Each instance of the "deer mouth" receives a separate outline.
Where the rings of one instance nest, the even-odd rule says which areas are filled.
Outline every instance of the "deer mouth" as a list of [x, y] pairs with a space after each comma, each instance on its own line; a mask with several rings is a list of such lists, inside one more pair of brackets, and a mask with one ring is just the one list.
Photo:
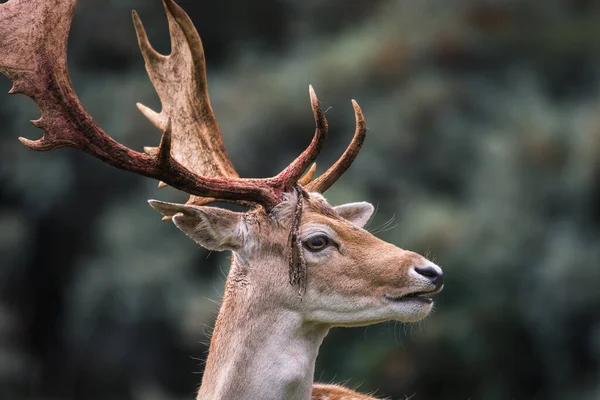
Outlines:
[[419, 291], [406, 294], [398, 296], [397, 295], [385, 294], [383, 296], [387, 301], [395, 303], [409, 302], [414, 301], [421, 302], [427, 304], [433, 303], [433, 299], [432, 296], [438, 293], [442, 290], [443, 286], [431, 291]]

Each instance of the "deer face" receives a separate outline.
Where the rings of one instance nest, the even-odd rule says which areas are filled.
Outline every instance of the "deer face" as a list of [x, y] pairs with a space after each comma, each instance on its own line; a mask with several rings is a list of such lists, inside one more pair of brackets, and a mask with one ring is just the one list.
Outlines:
[[418, 254], [401, 249], [379, 239], [363, 228], [373, 213], [373, 206], [368, 203], [352, 203], [332, 208], [320, 194], [312, 193], [305, 201], [299, 232], [307, 272], [306, 289], [302, 296], [298, 296], [298, 288], [289, 284], [289, 233], [297, 199], [292, 195], [268, 215], [261, 211], [238, 213], [218, 208], [182, 205], [151, 201], [151, 205], [165, 215], [173, 215], [175, 225], [201, 245], [211, 250], [230, 250], [236, 252], [236, 260], [230, 272], [257, 288], [263, 296], [278, 306], [301, 313], [306, 321], [333, 326], [356, 326], [391, 320], [414, 322], [427, 316], [432, 309], [433, 301], [430, 296], [443, 288], [442, 272], [439, 267]]
[[361, 325], [390, 320], [409, 322], [420, 320], [431, 312], [433, 304], [431, 295], [440, 291], [443, 286], [443, 276], [440, 268], [420, 255], [397, 247], [378, 238], [363, 228], [373, 212], [373, 206], [368, 203], [353, 203], [331, 208], [320, 195], [309, 203], [302, 222], [301, 235], [304, 256], [307, 266], [307, 292], [302, 301], [307, 319], [334, 325]]

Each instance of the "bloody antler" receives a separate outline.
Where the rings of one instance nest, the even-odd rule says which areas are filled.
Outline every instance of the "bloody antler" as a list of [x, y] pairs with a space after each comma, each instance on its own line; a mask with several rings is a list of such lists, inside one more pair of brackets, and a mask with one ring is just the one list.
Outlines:
[[[296, 160], [275, 177], [260, 179], [239, 178], [228, 157], [208, 96], [203, 48], [200, 39], [187, 14], [171, 0], [164, 0], [172, 39], [172, 53], [168, 56], [160, 55], [150, 46], [143, 27], [135, 11], [133, 17], [139, 42], [149, 75], [161, 99], [163, 110], [157, 113], [142, 105], [138, 105], [143, 114], [164, 133], [159, 148], [146, 148], [147, 154], [136, 152], [118, 143], [99, 128], [82, 106], [71, 85], [66, 62], [66, 45], [76, 0], [11, 0], [0, 5], [0, 71], [13, 81], [12, 93], [22, 93], [32, 98], [41, 109], [41, 118], [31, 122], [45, 131], [43, 137], [35, 141], [19, 138], [25, 145], [36, 150], [49, 150], [60, 147], [72, 147], [83, 151], [115, 167], [159, 180], [169, 185], [193, 195], [189, 202], [196, 204], [205, 204], [216, 199], [234, 202], [261, 204], [268, 210], [280, 202], [284, 193], [296, 185], [304, 172], [316, 158], [322, 147], [327, 134], [327, 123], [314, 91], [310, 88], [311, 103], [316, 124], [315, 136], [309, 146]], [[353, 151], [348, 150], [332, 168], [311, 184], [317, 191], [329, 187], [345, 170], [354, 158], [362, 140], [355, 135]], [[360, 110], [355, 103], [358, 124]], [[311, 180], [309, 176], [302, 179], [302, 183]]]

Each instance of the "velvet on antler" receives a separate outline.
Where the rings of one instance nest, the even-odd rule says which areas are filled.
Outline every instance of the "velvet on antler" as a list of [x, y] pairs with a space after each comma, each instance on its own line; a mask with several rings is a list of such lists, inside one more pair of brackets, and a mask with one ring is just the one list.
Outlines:
[[[41, 118], [31, 122], [45, 132], [39, 140], [19, 139], [33, 150], [49, 150], [61, 147], [76, 148], [118, 168], [156, 179], [191, 195], [189, 203], [200, 205], [217, 200], [248, 204], [261, 204], [268, 212], [283, 199], [283, 195], [299, 184], [306, 184], [308, 190], [324, 191], [340, 177], [354, 159], [362, 143], [366, 130], [360, 107], [354, 102], [358, 130], [350, 146], [338, 162], [314, 182], [309, 182], [314, 172], [314, 161], [322, 148], [327, 134], [327, 122], [314, 91], [310, 86], [310, 100], [316, 124], [315, 134], [309, 146], [287, 167], [274, 177], [257, 179], [240, 178], [227, 155], [220, 131], [209, 100], [203, 47], [199, 36], [187, 14], [171, 0], [164, 0], [170, 29], [172, 48], [170, 55], [164, 56], [155, 51], [149, 43], [141, 21], [134, 11], [133, 18], [140, 46], [149, 76], [161, 100], [163, 110], [158, 113], [138, 103], [138, 108], [163, 134], [159, 147], [146, 147], [146, 154], [134, 151], [115, 141], [100, 128], [82, 106], [72, 87], [67, 69], [67, 41], [76, 0], [12, 0], [0, 5], [0, 71], [14, 83], [10, 93], [22, 93], [32, 98], [41, 109]], [[300, 177], [313, 164], [306, 177]]]

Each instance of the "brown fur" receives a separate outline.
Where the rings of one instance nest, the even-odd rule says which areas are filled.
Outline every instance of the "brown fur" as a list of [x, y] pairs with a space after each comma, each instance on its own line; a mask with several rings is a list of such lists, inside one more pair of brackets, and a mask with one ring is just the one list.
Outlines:
[[[214, 330], [202, 386], [204, 390], [198, 398], [222, 389], [223, 383], [222, 374], [224, 365], [233, 358], [241, 360], [228, 375], [243, 383], [245, 374], [252, 373], [252, 367], [242, 361], [261, 351], [261, 341], [255, 342], [250, 336], [259, 337], [264, 330], [277, 329], [277, 310], [293, 310], [301, 315], [309, 336], [325, 335], [329, 327], [363, 325], [393, 319], [390, 315], [375, 315], [370, 319], [329, 320], [326, 313], [337, 311], [336, 299], [322, 303], [329, 296], [339, 296], [344, 299], [356, 299], [345, 303], [372, 301], [376, 303], [386, 294], [403, 294], [417, 290], [431, 290], [409, 274], [410, 268], [427, 263], [425, 258], [415, 253], [398, 248], [377, 238], [367, 231], [342, 218], [319, 194], [313, 194], [305, 200], [301, 221], [301, 233], [313, 226], [324, 226], [331, 230], [338, 247], [330, 251], [326, 259], [316, 261], [310, 257], [306, 258], [307, 276], [307, 292], [300, 298], [288, 279], [288, 234], [295, 212], [297, 199], [293, 193], [269, 215], [261, 209], [246, 213], [244, 218], [248, 239], [233, 259], [220, 312]], [[314, 384], [312, 399], [374, 399], [339, 386]]]
[[311, 398], [313, 400], [377, 400], [376, 398], [368, 395], [362, 394], [338, 385], [326, 384], [315, 383], [313, 386]]

